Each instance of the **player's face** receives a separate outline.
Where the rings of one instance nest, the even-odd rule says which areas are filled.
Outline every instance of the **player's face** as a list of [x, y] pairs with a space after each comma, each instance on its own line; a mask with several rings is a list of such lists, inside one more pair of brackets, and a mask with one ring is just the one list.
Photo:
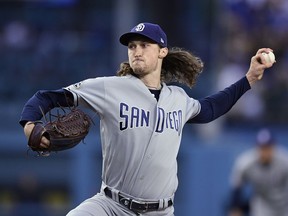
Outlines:
[[144, 76], [147, 74], [157, 71], [161, 72], [161, 66], [159, 60], [159, 56], [161, 48], [160, 49], [159, 45], [152, 42], [146, 39], [137, 38], [139, 39], [132, 40], [129, 42], [128, 47], [128, 55], [129, 63], [135, 74], [140, 76]]
[[268, 145], [270, 146], [265, 146], [259, 147], [259, 158], [261, 163], [264, 164], [270, 164], [272, 162], [274, 150], [273, 146]]

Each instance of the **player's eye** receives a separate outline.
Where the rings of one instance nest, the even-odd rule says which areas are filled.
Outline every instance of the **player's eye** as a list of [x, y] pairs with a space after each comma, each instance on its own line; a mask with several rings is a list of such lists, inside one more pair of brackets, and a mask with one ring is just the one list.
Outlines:
[[133, 43], [129, 43], [128, 45], [128, 49], [135, 49], [136, 45]]
[[143, 42], [142, 44], [141, 42], [141, 47], [144, 48], [148, 47], [150, 44], [147, 42]]

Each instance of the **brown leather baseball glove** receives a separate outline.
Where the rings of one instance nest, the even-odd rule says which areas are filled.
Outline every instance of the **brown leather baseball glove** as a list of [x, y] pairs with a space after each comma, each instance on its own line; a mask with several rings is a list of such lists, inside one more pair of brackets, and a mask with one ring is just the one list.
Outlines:
[[[89, 116], [81, 110], [73, 107], [69, 113], [65, 113], [61, 115], [58, 113], [55, 120], [51, 120], [45, 124], [41, 121], [37, 122], [34, 122], [35, 126], [32, 131], [29, 138], [28, 143], [28, 147], [32, 150], [38, 152], [39, 155], [49, 155], [50, 152], [54, 152], [61, 151], [72, 148], [81, 142], [85, 138], [89, 131], [91, 124], [91, 120]], [[50, 139], [50, 144], [48, 148], [41, 147], [40, 145], [42, 136], [45, 136], [49, 141]]]

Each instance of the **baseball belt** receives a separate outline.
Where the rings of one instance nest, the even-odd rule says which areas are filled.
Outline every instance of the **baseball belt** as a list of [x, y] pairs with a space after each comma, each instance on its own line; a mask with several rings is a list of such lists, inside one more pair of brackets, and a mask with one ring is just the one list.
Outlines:
[[104, 190], [105, 195], [113, 200], [118, 202], [127, 208], [135, 212], [142, 213], [150, 211], [154, 211], [164, 209], [173, 205], [173, 201], [170, 197], [166, 202], [167, 203], [165, 206], [164, 202], [166, 201], [148, 202], [140, 201], [123, 196], [119, 191], [118, 196], [118, 197], [114, 199], [113, 198], [113, 193], [111, 189], [107, 187], [105, 187]]

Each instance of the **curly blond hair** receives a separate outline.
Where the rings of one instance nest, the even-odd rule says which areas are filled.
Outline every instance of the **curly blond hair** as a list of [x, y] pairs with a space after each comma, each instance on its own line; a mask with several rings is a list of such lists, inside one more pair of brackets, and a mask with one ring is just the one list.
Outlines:
[[[200, 58], [191, 53], [191, 52], [178, 47], [174, 47], [169, 49], [167, 56], [163, 60], [161, 74], [161, 81], [167, 83], [175, 82], [177, 83], [184, 84], [191, 88], [196, 84], [196, 80], [203, 70], [204, 64]], [[135, 75], [133, 71], [128, 62], [124, 62], [120, 64], [120, 68], [117, 72], [117, 76]]]

